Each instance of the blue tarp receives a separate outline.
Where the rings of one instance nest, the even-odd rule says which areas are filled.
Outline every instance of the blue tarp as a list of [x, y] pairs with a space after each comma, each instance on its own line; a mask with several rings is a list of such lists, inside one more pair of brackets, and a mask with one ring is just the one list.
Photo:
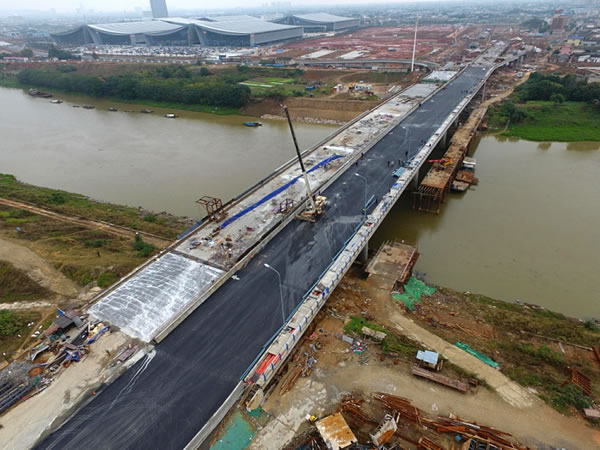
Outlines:
[[177, 237], [178, 240], [181, 239], [197, 229], [198, 228], [203, 224], [203, 221], [201, 220], [195, 223], [195, 224], [188, 228]]
[[[226, 220], [221, 226], [221, 230], [222, 229], [254, 209], [268, 201], [287, 189], [298, 181], [302, 176], [301, 174], [293, 179], [289, 182], [263, 197], [255, 203]], [[313, 167], [306, 172], [311, 173], [324, 165], [341, 157], [340, 155], [335, 155], [330, 157], [323, 160]]]
[[107, 331], [109, 330], [109, 326], [106, 326], [102, 328], [95, 336], [88, 340], [87, 345], [89, 345], [96, 341], [99, 337]]
[[405, 168], [401, 167], [395, 171], [393, 172], [393, 176], [397, 178], [399, 178], [405, 170]]

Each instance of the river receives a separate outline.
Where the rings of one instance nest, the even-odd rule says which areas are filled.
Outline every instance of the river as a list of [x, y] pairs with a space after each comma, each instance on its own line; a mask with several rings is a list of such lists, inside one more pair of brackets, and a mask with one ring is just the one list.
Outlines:
[[[463, 194], [449, 194], [439, 216], [412, 211], [410, 195], [405, 195], [376, 234], [371, 248], [388, 239], [404, 240], [419, 247], [421, 255], [416, 267], [430, 282], [460, 290], [468, 290], [504, 300], [519, 300], [536, 304], [577, 317], [600, 317], [600, 284], [595, 282], [600, 259], [600, 143], [536, 143], [515, 139], [484, 137], [474, 149], [480, 184]], [[76, 97], [62, 97], [70, 101], [59, 105], [31, 97], [19, 90], [0, 88], [2, 147], [0, 155], [0, 172], [11, 173], [23, 181], [85, 194], [97, 199], [196, 217], [203, 213], [193, 202], [202, 195], [213, 195], [228, 200], [292, 157], [294, 152], [287, 124], [280, 121], [264, 121], [261, 128], [246, 128], [241, 125], [248, 117], [220, 116], [182, 111], [178, 119], [166, 119], [161, 115], [170, 111], [156, 109], [154, 114], [110, 112], [106, 108], [138, 109], [142, 106], [96, 102], [97, 109], [87, 110], [72, 107], [72, 102], [82, 104], [91, 101]], [[297, 123], [296, 128], [301, 148], [307, 148], [335, 130], [331, 126]]]
[[510, 138], [489, 137], [480, 140], [474, 151], [480, 183], [463, 194], [449, 194], [439, 216], [412, 210], [411, 196], [405, 195], [375, 235], [374, 246], [387, 239], [404, 240], [408, 243], [417, 245], [421, 254], [415, 269], [425, 275], [426, 279], [436, 284], [510, 301], [518, 300], [536, 304], [576, 317], [600, 317], [600, 285], [597, 280], [600, 263], [600, 143], [581, 142], [573, 143], [538, 143]]
[[[261, 120], [263, 127], [251, 128], [241, 125], [251, 117], [178, 111], [179, 119], [166, 119], [163, 114], [174, 111], [155, 108], [153, 114], [121, 111], [143, 109], [141, 105], [123, 104], [74, 96], [56, 96], [66, 101], [61, 104], [52, 104], [48, 99], [34, 98], [19, 89], [0, 88], [0, 125], [2, 144], [0, 160], [0, 172], [14, 174], [20, 181], [84, 194], [96, 199], [195, 217], [205, 216], [194, 201], [205, 195], [215, 196], [227, 201], [270, 173], [277, 167], [296, 156], [287, 122], [274, 120]], [[336, 130], [336, 126], [294, 123], [301, 150], [308, 148]], [[96, 109], [73, 108], [74, 104], [92, 104]], [[117, 107], [118, 112], [109, 112], [108, 107]]]

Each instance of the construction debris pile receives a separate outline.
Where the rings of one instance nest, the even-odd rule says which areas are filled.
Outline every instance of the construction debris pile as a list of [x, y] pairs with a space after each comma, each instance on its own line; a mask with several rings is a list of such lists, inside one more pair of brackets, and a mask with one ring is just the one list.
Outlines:
[[[24, 357], [14, 361], [0, 372], [0, 415], [20, 401], [44, 391], [60, 373], [68, 368], [72, 363], [81, 361], [90, 351], [90, 347], [105, 334], [110, 331], [110, 327], [99, 321], [87, 321], [87, 315], [81, 315], [78, 311], [72, 310], [64, 312], [58, 309], [58, 316], [50, 326], [42, 332], [38, 330], [31, 335], [40, 339], [39, 343], [30, 349]], [[117, 356], [118, 361], [124, 362], [135, 353], [137, 347], [130, 345]]]
[[[328, 448], [373, 449], [415, 448], [426, 450], [440, 450], [450, 448], [465, 450], [478, 449], [478, 450], [523, 449], [527, 448], [518, 442], [508, 433], [454, 416], [439, 416], [435, 418], [430, 417], [406, 399], [381, 392], [373, 393], [373, 401], [361, 397], [357, 394], [347, 394], [341, 400], [338, 413], [316, 422], [321, 439], [310, 428], [303, 436], [305, 441], [300, 445], [294, 442], [294, 448], [324, 449]], [[346, 446], [341, 445], [342, 439], [335, 441], [331, 439], [333, 428], [338, 429], [338, 436], [343, 435]], [[335, 427], [324, 428], [320, 423], [336, 423]]]

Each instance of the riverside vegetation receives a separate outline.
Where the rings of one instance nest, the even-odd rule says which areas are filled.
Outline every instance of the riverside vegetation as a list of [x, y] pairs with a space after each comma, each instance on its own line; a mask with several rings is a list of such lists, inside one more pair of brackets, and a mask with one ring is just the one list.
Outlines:
[[488, 114], [490, 129], [495, 130], [502, 130], [502, 136], [513, 136], [535, 141], [600, 141], [600, 83], [588, 83], [578, 79], [573, 75], [546, 75], [536, 72], [524, 83], [516, 87], [515, 92], [502, 104], [491, 107]]
[[[164, 65], [156, 67], [147, 67], [140, 71], [106, 75], [79, 74], [77, 65], [69, 64], [62, 64], [44, 69], [23, 69], [15, 77], [5, 76], [0, 80], [0, 84], [9, 87], [33, 87], [67, 93], [83, 94], [91, 97], [112, 99], [161, 107], [169, 107], [224, 114], [239, 113], [239, 109], [245, 106], [252, 101], [267, 97], [282, 99], [289, 96], [302, 96], [306, 94], [304, 88], [308, 81], [302, 79], [303, 71], [298, 69], [284, 69], [238, 65], [234, 68], [226, 68], [210, 69], [205, 66]], [[265, 79], [277, 80], [277, 85], [269, 89], [255, 89], [253, 85], [262, 86]], [[247, 82], [254, 79], [259, 79], [257, 83]]]

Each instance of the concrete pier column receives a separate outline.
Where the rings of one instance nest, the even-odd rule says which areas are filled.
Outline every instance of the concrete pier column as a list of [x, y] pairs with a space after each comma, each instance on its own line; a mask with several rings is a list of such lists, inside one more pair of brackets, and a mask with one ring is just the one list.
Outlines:
[[411, 181], [412, 188], [415, 190], [417, 190], [419, 186], [419, 175], [420, 169], [416, 169], [415, 175]]
[[366, 265], [368, 261], [368, 250], [369, 246], [368, 243], [368, 239], [364, 247], [361, 251], [358, 257], [358, 261], [362, 264]]
[[446, 149], [447, 143], [447, 139], [448, 131], [446, 130], [441, 138], [439, 142], [439, 145], [441, 145], [443, 149]]

